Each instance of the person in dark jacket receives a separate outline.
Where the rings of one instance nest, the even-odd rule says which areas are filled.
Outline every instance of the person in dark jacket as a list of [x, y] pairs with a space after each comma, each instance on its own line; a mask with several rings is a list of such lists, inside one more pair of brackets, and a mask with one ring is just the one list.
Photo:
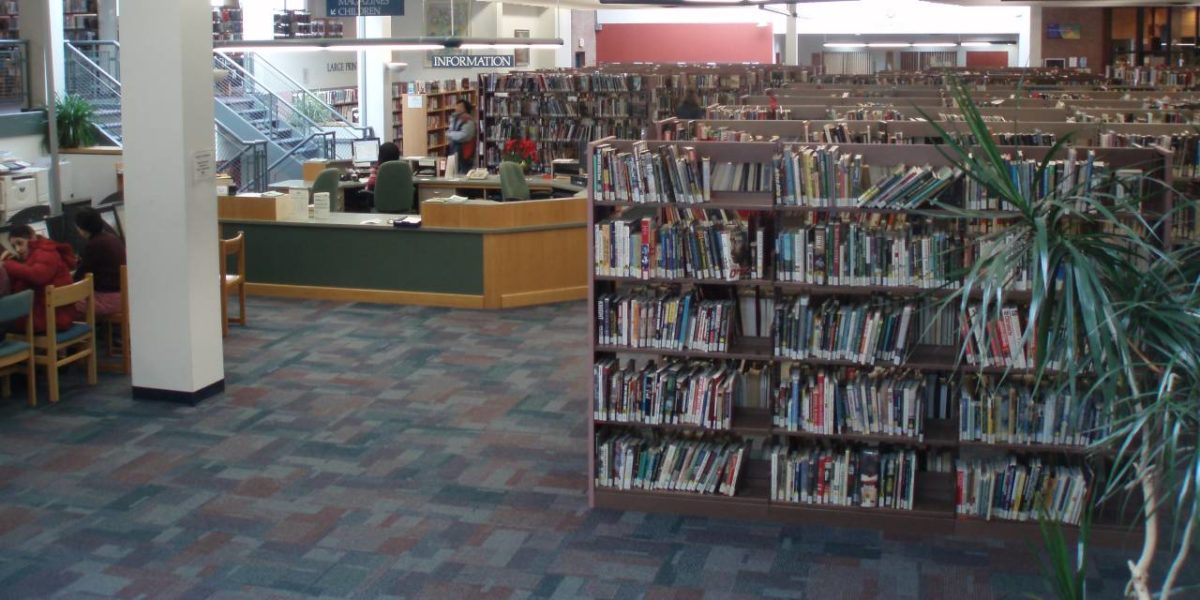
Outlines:
[[372, 167], [371, 173], [366, 185], [367, 191], [373, 191], [376, 184], [379, 170], [383, 164], [400, 159], [401, 155], [399, 147], [394, 142], [385, 142], [380, 145], [378, 155], [378, 160]]
[[[47, 326], [47, 317], [45, 309], [45, 288], [50, 285], [61, 286], [69, 285], [73, 282], [72, 270], [76, 265], [76, 257], [70, 246], [41, 237], [27, 225], [16, 225], [9, 231], [9, 240], [14, 250], [0, 255], [14, 293], [30, 289], [34, 290], [33, 318], [35, 333], [45, 333]], [[56, 309], [55, 320], [57, 331], [63, 331], [70, 328], [77, 314], [74, 306], [64, 306]]]
[[[80, 263], [74, 274], [75, 281], [82, 280], [88, 273], [92, 274], [95, 293], [95, 312], [97, 316], [117, 314], [122, 311], [122, 300], [120, 284], [120, 267], [126, 264], [126, 255], [124, 243], [107, 226], [100, 214], [92, 208], [85, 207], [76, 212], [75, 225], [81, 235], [87, 242], [82, 252]], [[83, 312], [87, 308], [82, 302], [76, 305], [76, 311]]]
[[686, 94], [682, 102], [676, 109], [676, 117], [680, 119], [702, 119], [705, 115], [705, 109], [700, 106], [698, 97], [695, 91], [689, 90]]

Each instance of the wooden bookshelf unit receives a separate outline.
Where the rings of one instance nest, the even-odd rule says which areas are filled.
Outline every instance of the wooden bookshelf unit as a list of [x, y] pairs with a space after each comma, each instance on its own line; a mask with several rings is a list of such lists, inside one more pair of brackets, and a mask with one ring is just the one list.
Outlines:
[[[470, 80], [457, 81], [448, 80], [443, 82], [397, 83], [393, 87], [393, 109], [394, 125], [393, 140], [401, 149], [404, 156], [439, 156], [445, 154], [450, 144], [446, 134], [451, 124], [457, 102], [461, 99], [466, 99], [473, 105], [478, 106], [478, 91], [470, 86]], [[480, 134], [477, 128], [477, 141]]]
[[[1014, 377], [1031, 373], [1012, 366], [970, 366], [961, 358], [958, 322], [941, 335], [953, 343], [934, 344], [923, 329], [894, 364], [877, 359], [868, 367], [860, 360], [783, 357], [775, 331], [745, 332], [746, 323], [760, 323], [782, 303], [799, 297], [836, 306], [912, 307], [916, 316], [921, 301], [945, 295], [948, 290], [930, 286], [809, 284], [781, 280], [776, 236], [810, 217], [836, 220], [878, 214], [904, 218], [926, 233], [940, 227], [963, 233], [958, 242], [967, 248], [975, 221], [945, 211], [781, 205], [778, 192], [704, 190], [707, 199], [698, 203], [613, 201], [607, 194], [620, 185], [614, 165], [634, 165], [637, 156], [648, 162], [665, 148], [714, 170], [707, 175], [716, 181], [718, 165], [729, 163], [774, 165], [786, 148], [818, 148], [812, 143], [623, 141], [609, 138], [589, 143], [586, 166], [589, 174], [589, 336], [594, 358], [589, 411], [589, 500], [591, 507], [875, 528], [900, 532], [1030, 539], [1039, 535], [1036, 517], [989, 518], [960, 514], [961, 481], [956, 481], [956, 469], [975, 460], [1011, 459], [1079, 475], [1087, 462], [1108, 460], [1104, 452], [1089, 452], [1084, 443], [1016, 443], [963, 440], [959, 395], [930, 407], [928, 389], [964, 390], [979, 377]], [[776, 390], [789, 381], [780, 375], [787, 373], [836, 374], [842, 382], [867, 373], [919, 390], [907, 423], [920, 434], [845, 431], [824, 433], [782, 425], [793, 416], [776, 413]], [[895, 470], [884, 506], [884, 470], [879, 470], [877, 505], [867, 504], [867, 487], [854, 487], [854, 505], [803, 503], [777, 499], [784, 476], [780, 456], [809, 453], [854, 456], [849, 476], [842, 470], [832, 477], [864, 477], [873, 459]], [[739, 265], [741, 277], [647, 277], [660, 259], [672, 260], [668, 225], [718, 231], [722, 224], [746, 227], [749, 250], [722, 255], [722, 243], [687, 259]], [[678, 461], [686, 448], [710, 448], [707, 460], [726, 465], [719, 478], [734, 474], [737, 487], [705, 492], [636, 488], [637, 474]], [[949, 165], [948, 159], [934, 145], [838, 144], [843, 155], [860, 156], [864, 166]], [[1078, 148], [1112, 169], [1135, 168], [1171, 183], [1171, 153], [1159, 148]], [[1136, 529], [1121, 525], [1119, 501], [1100, 504], [1093, 538], [1107, 544], [1132, 543]], [[711, 417], [728, 409], [726, 426], [662, 423], [661, 407], [688, 384], [687, 406], [674, 408], [676, 415], [697, 409]], [[612, 330], [645, 341], [673, 322], [691, 324], [690, 318], [708, 325], [684, 326], [647, 346], [611, 343]], [[671, 345], [696, 331], [728, 345], [708, 350]], [[1170, 213], [1171, 195], [1163, 192], [1141, 206], [1146, 215], [1161, 216]], [[744, 404], [721, 405], [719, 386], [736, 378]], [[626, 259], [642, 276], [598, 273], [615, 259]], [[1051, 149], [1021, 146], [1023, 159], [1042, 160]], [[1028, 291], [1007, 293], [1005, 304], [1029, 303]], [[617, 402], [651, 402], [625, 406], [623, 417], [607, 416]], [[722, 462], [731, 448], [748, 449], [738, 462]], [[644, 385], [667, 385], [639, 397]], [[719, 315], [721, 309], [732, 324], [721, 330]], [[726, 307], [704, 314], [706, 301]], [[986, 221], [1005, 218], [1003, 211], [986, 214]], [[611, 237], [616, 230], [629, 232], [630, 238]], [[647, 314], [640, 328], [632, 314]], [[637, 448], [637, 454], [621, 454], [621, 448]], [[1014, 158], [1019, 148], [1001, 147]], [[763, 299], [773, 302], [764, 312]], [[620, 315], [613, 330], [612, 315]]]

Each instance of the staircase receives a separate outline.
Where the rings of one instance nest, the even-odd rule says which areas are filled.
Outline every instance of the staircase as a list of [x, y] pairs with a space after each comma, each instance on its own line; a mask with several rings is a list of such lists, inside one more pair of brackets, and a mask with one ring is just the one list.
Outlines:
[[65, 78], [67, 92], [85, 98], [94, 108], [93, 120], [97, 130], [106, 139], [108, 144], [120, 146], [122, 142], [121, 127], [121, 85], [119, 81], [99, 66], [88, 56], [73, 44], [65, 43]]

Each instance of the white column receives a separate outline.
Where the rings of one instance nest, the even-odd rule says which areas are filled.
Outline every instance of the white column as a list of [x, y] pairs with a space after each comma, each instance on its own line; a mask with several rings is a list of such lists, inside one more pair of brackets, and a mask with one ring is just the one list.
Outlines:
[[[124, 158], [134, 397], [194, 403], [225, 388], [220, 317], [217, 214], [212, 160], [214, 151], [214, 107], [209, 0], [123, 0], [120, 21], [122, 52]], [[206, 153], [210, 163], [207, 173], [196, 167]]]
[[104, 40], [118, 40], [118, 0], [98, 0], [98, 7], [99, 33], [99, 39]]
[[274, 15], [277, 3], [264, 0], [250, 0], [241, 3], [243, 22], [243, 40], [269, 40], [274, 39]]
[[[392, 51], [371, 49], [358, 53], [359, 105], [361, 125], [372, 127], [377, 137], [382, 141], [392, 141], [395, 136], [393, 129], [391, 77], [387, 64], [393, 61]], [[360, 17], [359, 21], [363, 38], [378, 39], [392, 37], [392, 17]], [[408, 53], [404, 60], [417, 61], [422, 59], [415, 53]]]
[[29, 41], [29, 66], [31, 77], [31, 101], [34, 106], [52, 103], [56, 95], [65, 93], [63, 29], [64, 24], [63, 7], [61, 0], [34, 0], [22, 2], [20, 6], [20, 35]]
[[1018, 62], [1021, 67], [1042, 67], [1043, 59], [1042, 44], [1044, 27], [1042, 7], [1030, 7], [1029, 27], [1019, 35], [1018, 46]]
[[786, 29], [784, 45], [784, 64], [789, 65], [799, 65], [797, 24], [798, 18], [796, 15], [794, 4], [788, 4], [787, 9], [789, 14], [785, 17], [786, 25]]

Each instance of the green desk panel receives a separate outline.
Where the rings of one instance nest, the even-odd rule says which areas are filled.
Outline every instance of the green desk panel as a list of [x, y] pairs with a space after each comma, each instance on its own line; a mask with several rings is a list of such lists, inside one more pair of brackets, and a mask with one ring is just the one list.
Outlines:
[[251, 283], [477, 295], [483, 295], [483, 234], [471, 233], [374, 228], [302, 225], [284, 223], [239, 221], [222, 223], [223, 238], [232, 238], [240, 230], [246, 233], [246, 280]]

